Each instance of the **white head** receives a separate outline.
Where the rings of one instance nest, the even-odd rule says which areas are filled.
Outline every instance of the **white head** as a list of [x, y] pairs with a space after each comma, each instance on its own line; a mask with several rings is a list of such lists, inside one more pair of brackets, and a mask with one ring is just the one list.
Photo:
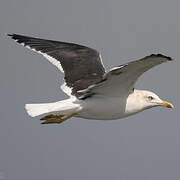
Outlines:
[[148, 109], [152, 107], [159, 106], [163, 106], [169, 108], [173, 108], [173, 105], [170, 103], [166, 101], [161, 100], [155, 93], [149, 91], [141, 90], [134, 90], [134, 92], [128, 96], [127, 100], [126, 111], [128, 113], [133, 114], [142, 111], [146, 109]]

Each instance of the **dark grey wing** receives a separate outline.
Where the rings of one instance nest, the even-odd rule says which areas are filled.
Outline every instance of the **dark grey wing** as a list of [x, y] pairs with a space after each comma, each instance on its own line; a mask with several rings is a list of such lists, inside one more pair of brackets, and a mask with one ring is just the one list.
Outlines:
[[[7, 36], [9, 36], [17, 42], [24, 45], [24, 46], [36, 51], [43, 55], [45, 57], [60, 70], [64, 72], [64, 78], [67, 86], [63, 86], [66, 93], [70, 95], [71, 94], [77, 96], [77, 97], [81, 95], [83, 93], [78, 93], [79, 90], [81, 90], [85, 89], [91, 85], [97, 83], [102, 80], [102, 78], [105, 72], [105, 70], [100, 57], [99, 53], [95, 50], [84, 46], [71, 43], [62, 42], [42, 39], [25, 36], [14, 34], [10, 34]], [[66, 92], [67, 87], [71, 89], [70, 93]]]
[[135, 61], [122, 65], [113, 68], [108, 72], [105, 75], [102, 82], [97, 84], [93, 87], [89, 89], [89, 93], [95, 93], [102, 94], [108, 96], [121, 96], [122, 94], [126, 94], [128, 95], [132, 91], [137, 80], [142, 74], [151, 68], [162, 63], [173, 60], [171, 58], [160, 54], [153, 54], [151, 55], [146, 57], [139, 60]]

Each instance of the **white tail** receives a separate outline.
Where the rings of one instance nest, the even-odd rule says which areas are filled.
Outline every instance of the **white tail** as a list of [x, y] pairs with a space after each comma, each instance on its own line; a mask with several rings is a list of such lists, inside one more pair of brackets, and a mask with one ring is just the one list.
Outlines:
[[38, 116], [46, 113], [55, 112], [59, 112], [63, 114], [63, 115], [67, 115], [73, 113], [78, 112], [81, 108], [79, 104], [74, 104], [71, 99], [67, 99], [67, 100], [60, 101], [58, 102], [42, 104], [27, 104], [26, 103], [25, 108], [28, 114], [32, 117]]
[[39, 115], [51, 112], [50, 108], [50, 106], [51, 108], [53, 103], [49, 103], [47, 104], [27, 104], [26, 103], [25, 108], [28, 114], [32, 117], [39, 116]]

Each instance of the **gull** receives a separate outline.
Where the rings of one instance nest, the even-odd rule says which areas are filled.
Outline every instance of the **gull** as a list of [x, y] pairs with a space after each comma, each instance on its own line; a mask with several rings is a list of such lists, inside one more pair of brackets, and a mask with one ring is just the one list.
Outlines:
[[107, 71], [106, 71], [102, 62], [101, 55], [94, 49], [81, 45], [71, 43], [49, 40], [14, 34], [7, 34], [18, 43], [42, 55], [51, 63], [56, 66], [58, 70], [64, 73], [64, 78], [65, 82], [61, 85], [61, 89], [67, 94], [69, 98], [58, 102], [34, 104], [26, 104], [25, 108], [28, 114], [32, 117], [34, 117], [45, 114], [45, 116], [41, 118], [43, 124], [52, 124], [56, 123], [59, 124], [72, 117], [78, 117], [86, 119], [103, 120], [112, 120], [124, 118], [153, 107], [162, 106], [169, 108], [173, 108], [172, 104], [166, 101], [161, 100], [155, 93], [145, 90], [138, 90], [134, 88], [136, 82], [142, 74], [151, 68], [162, 63], [173, 60], [174, 59], [161, 54], [152, 54], [141, 59], [117, 66]]

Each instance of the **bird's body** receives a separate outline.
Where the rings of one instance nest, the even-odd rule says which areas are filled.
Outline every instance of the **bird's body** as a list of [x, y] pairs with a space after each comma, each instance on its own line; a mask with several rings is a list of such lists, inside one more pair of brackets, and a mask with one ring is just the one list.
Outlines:
[[128, 95], [120, 96], [109, 97], [99, 96], [98, 95], [88, 99], [85, 101], [80, 101], [79, 104], [82, 104], [83, 109], [77, 114], [78, 116], [84, 118], [89, 119], [108, 120], [114, 120], [123, 118], [134, 114], [144, 110], [145, 107], [141, 106], [141, 103], [138, 103], [139, 106], [136, 105], [137, 101], [135, 100], [138, 93], [143, 91], [138, 90], [134, 90], [134, 92]]
[[149, 91], [139, 90], [134, 89], [134, 85], [141, 74], [153, 67], [164, 62], [171, 61], [171, 58], [160, 54], [153, 54], [139, 60], [115, 67], [106, 72], [99, 54], [96, 50], [80, 45], [75, 44], [41, 39], [14, 34], [10, 35], [11, 37], [19, 43], [41, 54], [45, 57], [61, 71], [65, 73], [65, 82], [61, 87], [64, 92], [69, 96], [69, 99], [52, 103], [38, 104], [26, 104], [25, 108], [30, 116], [35, 117], [44, 114], [48, 114], [42, 118], [43, 124], [60, 123], [72, 117], [73, 116], [87, 119], [106, 120], [120, 119], [134, 114], [155, 106], [164, 106], [170, 108], [174, 107], [172, 104], [162, 100], [155, 94]]
[[108, 120], [119, 119], [125, 117], [127, 114], [125, 110], [125, 104], [121, 102], [125, 102], [124, 98], [120, 97], [109, 97], [105, 98], [102, 96], [95, 96], [91, 98], [90, 98], [85, 101], [81, 101], [78, 103], [82, 104], [83, 109], [76, 115], [79, 117], [81, 117], [87, 119]]

